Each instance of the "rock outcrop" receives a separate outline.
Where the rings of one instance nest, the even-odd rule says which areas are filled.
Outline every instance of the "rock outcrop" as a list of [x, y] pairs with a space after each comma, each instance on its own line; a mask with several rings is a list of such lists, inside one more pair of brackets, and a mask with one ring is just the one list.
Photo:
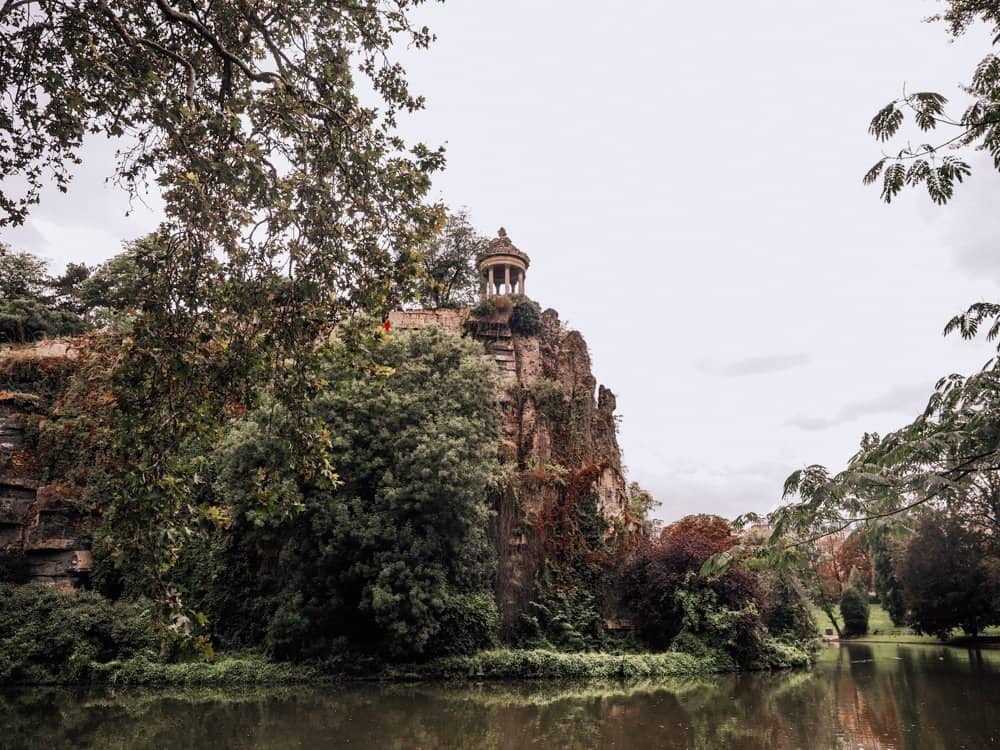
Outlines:
[[610, 530], [628, 524], [626, 485], [617, 438], [614, 394], [595, 380], [587, 345], [580, 332], [569, 330], [560, 322], [557, 312], [550, 309], [542, 313], [540, 330], [531, 336], [514, 333], [508, 324], [509, 310], [480, 318], [466, 310], [398, 311], [389, 316], [394, 331], [434, 326], [475, 337], [484, 344], [486, 354], [496, 362], [500, 375], [498, 401], [502, 416], [500, 460], [509, 470], [510, 479], [506, 495], [497, 499], [496, 538], [499, 568], [496, 590], [505, 628], [508, 633], [534, 594], [535, 579], [543, 559], [541, 522], [546, 512], [566, 501], [567, 487], [575, 484], [596, 495], [598, 508]]
[[0, 354], [0, 365], [3, 369], [5, 390], [0, 390], [0, 564], [5, 579], [26, 583], [43, 583], [65, 589], [76, 589], [93, 567], [92, 557], [84, 541], [84, 516], [80, 509], [80, 491], [69, 485], [46, 481], [40, 466], [37, 443], [40, 430], [47, 417], [48, 406], [43, 396], [9, 387], [44, 380], [31, 375], [43, 370], [50, 376], [71, 358], [64, 345], [46, 345], [29, 349], [9, 350]]

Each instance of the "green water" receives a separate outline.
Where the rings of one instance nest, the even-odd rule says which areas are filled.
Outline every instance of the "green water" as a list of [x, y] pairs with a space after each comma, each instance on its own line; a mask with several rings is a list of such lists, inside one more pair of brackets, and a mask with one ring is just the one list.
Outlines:
[[569, 684], [399, 685], [240, 690], [189, 689], [76, 691], [67, 689], [21, 689], [0, 691], [0, 748], [182, 748], [189, 750], [236, 748], [675, 748], [898, 750], [1000, 749], [1000, 652], [897, 645], [826, 646], [815, 669], [807, 672], [716, 676], [635, 684]]

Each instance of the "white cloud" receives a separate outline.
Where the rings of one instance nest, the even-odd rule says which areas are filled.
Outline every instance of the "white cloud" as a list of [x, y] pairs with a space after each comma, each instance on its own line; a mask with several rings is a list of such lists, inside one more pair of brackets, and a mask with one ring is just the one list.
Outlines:
[[698, 369], [708, 374], [726, 377], [739, 377], [775, 373], [803, 366], [809, 363], [810, 357], [807, 353], [783, 353], [744, 358], [726, 363], [720, 363], [710, 360], [704, 360], [698, 363]]
[[894, 387], [875, 397], [846, 403], [830, 418], [797, 415], [787, 420], [785, 424], [804, 430], [823, 430], [874, 414], [896, 413], [914, 416], [925, 406], [931, 392], [925, 385], [910, 384]]

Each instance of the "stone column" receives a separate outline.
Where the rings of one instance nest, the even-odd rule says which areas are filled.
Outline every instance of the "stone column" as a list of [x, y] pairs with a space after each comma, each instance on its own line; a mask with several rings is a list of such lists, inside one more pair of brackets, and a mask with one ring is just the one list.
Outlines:
[[492, 297], [495, 291], [494, 282], [494, 269], [492, 265], [488, 269], [488, 282], [487, 297]]
[[519, 284], [519, 292], [521, 295], [525, 295], [525, 281], [526, 271], [521, 269], [520, 273]]
[[505, 266], [505, 294], [511, 294], [510, 265]]

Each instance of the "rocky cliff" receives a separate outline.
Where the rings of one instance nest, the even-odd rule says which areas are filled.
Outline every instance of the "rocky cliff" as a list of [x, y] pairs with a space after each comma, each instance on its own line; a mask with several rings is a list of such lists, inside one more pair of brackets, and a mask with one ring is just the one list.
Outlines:
[[583, 492], [593, 496], [610, 534], [629, 525], [627, 490], [616, 433], [615, 395], [594, 378], [588, 348], [581, 333], [565, 328], [554, 309], [545, 310], [535, 334], [515, 333], [509, 324], [510, 310], [501, 309], [486, 316], [475, 316], [467, 310], [399, 311], [389, 316], [393, 330], [408, 330], [433, 325], [453, 333], [473, 336], [484, 344], [486, 355], [496, 361], [500, 375], [498, 402], [502, 417], [502, 441], [499, 458], [508, 471], [507, 487], [497, 499], [496, 544], [500, 564], [496, 589], [505, 629], [508, 633], [535, 593], [536, 578], [545, 557], [546, 523], [557, 513], [573, 513], [572, 505]]
[[47, 480], [38, 457], [38, 437], [45, 422], [50, 417], [46, 386], [63, 377], [72, 366], [74, 355], [66, 344], [58, 343], [0, 352], [0, 566], [4, 579], [19, 582], [43, 583], [66, 589], [75, 589], [92, 569], [92, 558], [84, 541], [83, 514], [80, 510], [80, 491], [69, 485]]
[[[549, 552], [545, 547], [559, 518], [572, 518], [583, 495], [603, 518], [607, 536], [629, 526], [628, 500], [616, 433], [615, 396], [595, 379], [586, 342], [579, 332], [566, 329], [553, 309], [545, 311], [530, 334], [514, 332], [510, 324], [510, 300], [486, 316], [459, 309], [399, 311], [389, 316], [393, 331], [435, 326], [454, 334], [472, 336], [484, 344], [484, 355], [495, 361], [500, 375], [497, 398], [502, 424], [499, 454], [506, 478], [496, 500], [494, 534], [499, 563], [496, 591], [507, 633], [535, 594], [538, 574]], [[74, 366], [75, 352], [64, 343], [52, 343], [0, 353], [0, 573], [4, 579], [46, 583], [72, 589], [85, 579], [93, 564], [87, 548], [80, 489], [47, 475], [39, 460], [38, 437], [47, 421], [53, 420], [52, 403]]]

